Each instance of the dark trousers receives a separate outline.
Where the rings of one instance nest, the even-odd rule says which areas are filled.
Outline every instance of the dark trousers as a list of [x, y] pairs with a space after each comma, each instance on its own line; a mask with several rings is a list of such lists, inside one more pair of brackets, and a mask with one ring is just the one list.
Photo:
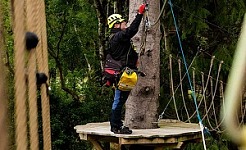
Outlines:
[[122, 115], [121, 114], [123, 106], [125, 103], [129, 95], [130, 91], [121, 91], [117, 89], [115, 90], [114, 101], [112, 105], [112, 108], [110, 122], [111, 127], [121, 128], [119, 127], [123, 126], [123, 122], [121, 120]]

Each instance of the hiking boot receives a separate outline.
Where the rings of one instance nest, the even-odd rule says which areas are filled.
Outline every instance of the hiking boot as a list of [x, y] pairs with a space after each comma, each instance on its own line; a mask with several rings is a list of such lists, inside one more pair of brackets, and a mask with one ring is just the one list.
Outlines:
[[116, 134], [132, 134], [132, 130], [131, 130], [127, 127], [123, 126], [119, 128], [113, 127], [111, 128], [111, 132], [114, 132]]

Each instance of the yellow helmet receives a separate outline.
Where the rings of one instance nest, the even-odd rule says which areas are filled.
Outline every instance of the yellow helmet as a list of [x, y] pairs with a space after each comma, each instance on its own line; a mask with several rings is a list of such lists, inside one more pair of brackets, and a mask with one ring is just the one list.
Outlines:
[[112, 28], [113, 27], [115, 23], [120, 23], [124, 21], [125, 21], [125, 18], [124, 20], [120, 14], [113, 14], [111, 15], [107, 18], [108, 22], [109, 29], [110, 28]]

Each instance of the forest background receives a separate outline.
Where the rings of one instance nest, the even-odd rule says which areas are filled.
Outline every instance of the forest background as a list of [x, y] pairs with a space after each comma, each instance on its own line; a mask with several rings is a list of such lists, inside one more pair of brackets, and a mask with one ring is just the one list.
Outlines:
[[[106, 19], [108, 14], [112, 14], [115, 9], [126, 18], [128, 17], [128, 9], [129, 1], [125, 0], [112, 1], [102, 0], [46, 0], [46, 7], [47, 30], [48, 40], [50, 88], [50, 99], [52, 142], [52, 149], [56, 150], [65, 149], [73, 150], [74, 149], [87, 150], [91, 148], [90, 143], [79, 140], [79, 135], [74, 131], [74, 126], [94, 122], [108, 121], [109, 116], [113, 99], [112, 90], [101, 85], [101, 78], [100, 49], [106, 49], [105, 44], [107, 37], [107, 26]], [[226, 81], [230, 68], [241, 27], [242, 20], [246, 9], [246, 2], [242, 0], [229, 1], [225, 0], [185, 1], [178, 0], [173, 2], [173, 6], [178, 24], [184, 51], [187, 62], [191, 62], [195, 55], [199, 54], [199, 59], [194, 63], [196, 68], [201, 70], [210, 65], [211, 56], [215, 56], [218, 61], [223, 60], [227, 67], [224, 67], [221, 72], [222, 76], [222, 80]], [[161, 35], [160, 64], [160, 106], [159, 111], [162, 111], [170, 96], [168, 59], [170, 54], [177, 58], [181, 58], [177, 36], [175, 32], [174, 24], [169, 5], [166, 5], [165, 10], [162, 14], [160, 20]], [[13, 57], [14, 53], [13, 48], [13, 33], [11, 21], [10, 5], [7, 0], [3, 0], [5, 49], [5, 62], [8, 72], [8, 79], [10, 131], [10, 138], [14, 140], [14, 76]], [[219, 138], [211, 140], [209, 149], [230, 148], [230, 141], [220, 134]], [[201, 144], [192, 144], [187, 147], [193, 149], [202, 148]], [[13, 150], [15, 146], [15, 141], [11, 140], [11, 146]], [[99, 11], [105, 12], [104, 16], [100, 16]], [[159, 6], [163, 6], [164, 1], [161, 1]], [[167, 39], [163, 32], [168, 33]], [[174, 66], [174, 70], [178, 70], [177, 66]], [[40, 133], [42, 128], [40, 125]], [[40, 105], [40, 98], [38, 102]]]

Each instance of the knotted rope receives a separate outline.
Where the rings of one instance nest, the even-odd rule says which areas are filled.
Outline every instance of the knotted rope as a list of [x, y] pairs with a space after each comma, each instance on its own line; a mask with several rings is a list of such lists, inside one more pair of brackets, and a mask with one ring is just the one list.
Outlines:
[[[48, 78], [48, 60], [47, 41], [47, 37], [46, 32], [47, 34], [46, 27], [45, 6], [45, 5], [44, 1], [40, 0], [38, 0], [38, 6], [40, 6], [40, 26], [41, 36], [42, 46], [40, 51], [37, 51], [38, 70], [40, 72], [44, 72], [47, 76]], [[49, 98], [47, 92], [47, 83], [41, 85], [41, 91], [42, 109], [43, 128], [44, 150], [50, 150], [51, 148], [51, 138], [50, 119], [50, 111]]]
[[[35, 56], [36, 50], [40, 50], [37, 48], [38, 49], [32, 48], [34, 49], [29, 50], [28, 57], [28, 90], [29, 110], [29, 116], [30, 140], [30, 149], [33, 150], [37, 150], [39, 149], [39, 145], [38, 126], [38, 119], [37, 96], [36, 74], [36, 54]], [[26, 22], [27, 29], [28, 31], [36, 33], [39, 38], [40, 36], [40, 34], [38, 34], [37, 29], [37, 10], [38, 10], [36, 6], [37, 4], [35, 0], [26, 0], [26, 13], [27, 19], [26, 17], [27, 24]], [[41, 46], [36, 46], [39, 47]]]
[[[37, 112], [37, 98], [36, 71], [38, 67], [38, 72], [43, 72], [48, 76], [48, 65], [46, 32], [45, 9], [44, 1], [38, 0], [33, 1], [29, 0], [22, 1], [18, 1], [12, 0], [13, 14], [14, 29], [15, 53], [15, 85], [16, 93], [15, 91], [16, 103], [16, 137], [17, 149], [25, 150], [28, 149], [27, 138], [27, 120], [26, 111], [27, 109], [25, 104], [26, 100], [27, 87], [26, 86], [26, 81], [28, 81], [28, 91], [29, 107], [30, 137], [30, 149], [35, 150], [39, 148]], [[49, 103], [46, 85], [42, 84], [41, 87], [42, 112], [43, 124], [43, 130], [44, 150], [51, 150], [50, 116]], [[24, 59], [25, 57], [25, 26], [28, 31], [34, 32], [39, 38], [39, 43], [35, 49], [29, 49], [27, 66], [27, 70], [28, 80], [26, 80], [25, 75], [26, 72]]]

